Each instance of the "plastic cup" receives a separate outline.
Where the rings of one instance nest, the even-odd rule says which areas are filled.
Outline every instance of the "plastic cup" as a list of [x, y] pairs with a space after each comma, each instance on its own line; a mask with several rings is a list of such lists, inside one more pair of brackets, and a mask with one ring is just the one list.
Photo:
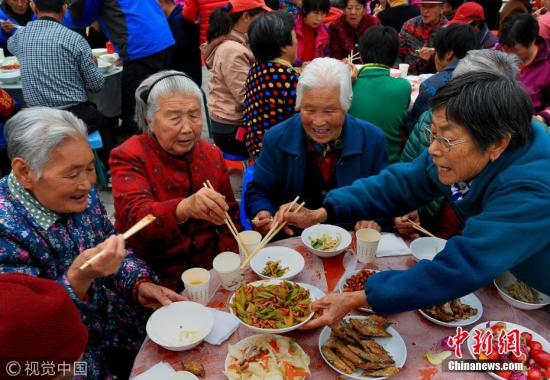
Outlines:
[[381, 238], [381, 234], [377, 230], [369, 228], [362, 228], [356, 232], [357, 248], [357, 252], [358, 260], [362, 263], [370, 263], [374, 261], [376, 254], [377, 249]]
[[[246, 247], [249, 254], [252, 254], [262, 239], [262, 235], [256, 231], [242, 231], [238, 233], [240, 239]], [[246, 255], [243, 248], [239, 243], [239, 252], [242, 263], [246, 259]]]
[[243, 277], [240, 267], [241, 259], [238, 254], [231, 252], [222, 252], [215, 257], [213, 261], [213, 268], [218, 273], [223, 288], [227, 290], [235, 290], [239, 287]]
[[400, 64], [399, 65], [400, 76], [403, 78], [405, 78], [407, 76], [409, 68], [410, 65], [405, 63], [402, 63]]
[[203, 305], [207, 304], [209, 300], [209, 293], [210, 273], [206, 269], [200, 268], [192, 268], [183, 272], [181, 277], [184, 284], [187, 295], [191, 301], [199, 303]]

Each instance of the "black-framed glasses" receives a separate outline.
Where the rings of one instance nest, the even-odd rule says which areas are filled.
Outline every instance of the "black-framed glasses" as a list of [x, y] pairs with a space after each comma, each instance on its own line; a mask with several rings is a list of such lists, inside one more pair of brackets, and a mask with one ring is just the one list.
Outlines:
[[470, 140], [454, 140], [452, 141], [442, 136], [433, 134], [431, 130], [431, 127], [425, 126], [422, 129], [424, 133], [427, 140], [431, 144], [435, 141], [444, 152], [449, 152], [452, 148], [454, 146], [470, 142]]

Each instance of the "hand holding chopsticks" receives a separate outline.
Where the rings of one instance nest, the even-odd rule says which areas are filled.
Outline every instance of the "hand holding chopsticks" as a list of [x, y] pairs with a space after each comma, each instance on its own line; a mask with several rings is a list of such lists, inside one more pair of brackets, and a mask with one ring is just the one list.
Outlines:
[[357, 52], [355, 54], [353, 48], [350, 53], [349, 55], [348, 53], [347, 59], [348, 63], [353, 64], [353, 61], [359, 58], [361, 53]]
[[418, 223], [415, 222], [408, 218], [407, 217], [407, 221], [411, 224], [414, 229], [424, 234], [432, 237], [436, 237], [436, 236], [424, 228]]
[[[139, 231], [144, 228], [151, 223], [157, 218], [150, 214], [142, 219], [129, 229], [123, 234], [121, 235], [124, 240], [130, 239], [129, 238]], [[105, 254], [106, 250], [103, 250], [85, 262], [79, 269], [83, 270], [87, 268]]]

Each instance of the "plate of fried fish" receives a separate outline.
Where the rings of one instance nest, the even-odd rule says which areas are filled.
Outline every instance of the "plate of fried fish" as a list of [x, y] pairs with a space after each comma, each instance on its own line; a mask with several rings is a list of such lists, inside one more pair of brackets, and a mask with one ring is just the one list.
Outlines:
[[443, 304], [430, 307], [431, 308], [419, 309], [419, 313], [427, 319], [436, 324], [447, 327], [467, 326], [476, 322], [480, 319], [483, 313], [483, 307], [478, 297], [473, 294], [469, 294], [459, 299], [455, 299]]
[[386, 318], [376, 315], [368, 316], [348, 316], [343, 318], [334, 328], [326, 327], [322, 330], [319, 339], [319, 349], [323, 358], [331, 368], [346, 378], [358, 380], [378, 379], [378, 380], [397, 375], [405, 363], [407, 356], [407, 349], [403, 339]]

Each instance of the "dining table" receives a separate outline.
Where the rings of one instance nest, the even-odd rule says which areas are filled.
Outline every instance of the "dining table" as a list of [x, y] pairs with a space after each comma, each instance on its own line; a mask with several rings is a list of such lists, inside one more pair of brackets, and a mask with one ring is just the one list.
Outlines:
[[[457, 329], [437, 325], [429, 321], [417, 311], [410, 311], [386, 316], [392, 325], [405, 341], [407, 353], [406, 362], [394, 379], [445, 380], [464, 379], [473, 380], [489, 378], [487, 373], [479, 372], [449, 372], [441, 365], [431, 365], [424, 356], [429, 352], [437, 353], [442, 351], [441, 342], [445, 337], [455, 335]], [[339, 282], [355, 270], [365, 268], [376, 270], [405, 270], [418, 262], [412, 255], [399, 252], [394, 256], [376, 257], [372, 263], [364, 264], [357, 261], [353, 244], [344, 252], [333, 258], [321, 258], [311, 253], [298, 236], [271, 243], [269, 246], [280, 246], [292, 248], [302, 254], [305, 260], [304, 270], [293, 281], [311, 284], [326, 293], [335, 291]], [[182, 370], [184, 361], [200, 361], [205, 367], [206, 379], [210, 380], [225, 379], [224, 366], [229, 344], [235, 344], [244, 338], [257, 334], [241, 324], [230, 338], [220, 345], [213, 345], [203, 342], [192, 350], [177, 352], [167, 350], [159, 346], [148, 338], [145, 339], [135, 359], [131, 375], [131, 379], [161, 362], [169, 363], [175, 370]], [[513, 307], [501, 298], [492, 283], [474, 292], [483, 305], [483, 313], [479, 321], [463, 328], [467, 331], [478, 323], [489, 321], [502, 321], [516, 323], [534, 331], [550, 341], [550, 308], [546, 307], [538, 310], [521, 310]], [[322, 328], [311, 330], [295, 330], [283, 335], [293, 338], [310, 357], [311, 379], [330, 380], [343, 378], [339, 374], [330, 368], [322, 357], [319, 348], [319, 336]], [[233, 293], [218, 286], [212, 290], [212, 296], [207, 306], [228, 312], [227, 302]], [[248, 268], [244, 274], [246, 282], [256, 281], [260, 278]], [[465, 342], [462, 347], [464, 359], [470, 359]], [[355, 311], [351, 314], [367, 315], [360, 311]]]

